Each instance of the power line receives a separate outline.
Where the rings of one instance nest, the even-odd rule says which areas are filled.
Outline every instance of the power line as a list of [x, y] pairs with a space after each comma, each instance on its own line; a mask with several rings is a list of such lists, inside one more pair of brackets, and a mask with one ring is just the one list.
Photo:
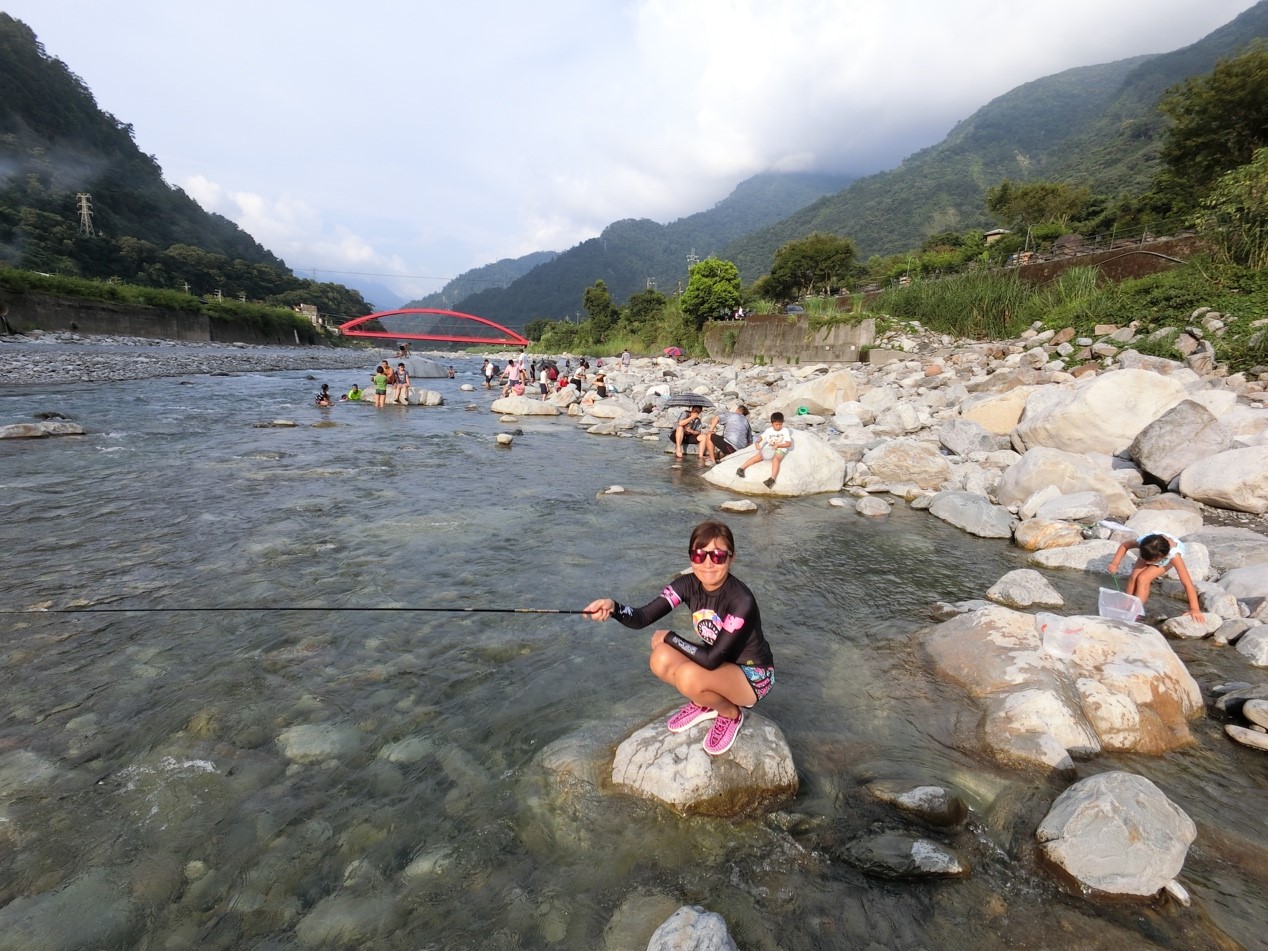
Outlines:
[[292, 271], [310, 271], [315, 273], [319, 271], [332, 274], [341, 274], [359, 276], [368, 276], [442, 281], [447, 282], [455, 279], [451, 277], [439, 277], [428, 275], [418, 275], [372, 272], [359, 272], [307, 265], [293, 267]]

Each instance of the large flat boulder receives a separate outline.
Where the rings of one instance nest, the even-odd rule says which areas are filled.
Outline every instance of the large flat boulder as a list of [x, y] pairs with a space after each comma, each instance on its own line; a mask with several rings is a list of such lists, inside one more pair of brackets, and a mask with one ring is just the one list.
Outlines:
[[977, 537], [994, 538], [1011, 538], [1013, 530], [1013, 517], [1006, 509], [994, 504], [984, 496], [964, 491], [943, 491], [933, 496], [928, 509], [931, 514]]
[[1184, 400], [1147, 425], [1136, 435], [1129, 448], [1129, 454], [1142, 470], [1166, 486], [1189, 466], [1233, 447], [1233, 435], [1206, 407], [1192, 400]]
[[1113, 455], [1126, 449], [1143, 429], [1186, 398], [1187, 392], [1183, 384], [1176, 379], [1141, 369], [1124, 369], [1087, 379], [1068, 388], [1046, 388], [1040, 400], [1033, 393], [1012, 435], [1014, 446], [1020, 450], [1043, 446], [1074, 452], [1098, 452]]
[[993, 605], [959, 615], [932, 628], [921, 639], [937, 675], [961, 686], [980, 705], [982, 714], [975, 743], [1009, 764], [1069, 770], [1072, 756], [1087, 756], [1104, 749], [1159, 754], [1193, 743], [1187, 720], [1201, 715], [1204, 709], [1199, 687], [1161, 633], [1148, 626], [1090, 616], [1032, 615]]
[[764, 414], [781, 411], [790, 422], [797, 416], [799, 408], [805, 407], [810, 414], [832, 417], [840, 404], [855, 401], [858, 396], [857, 382], [850, 370], [843, 369], [818, 376], [782, 392], [763, 407]]
[[1137, 509], [1127, 490], [1095, 459], [1085, 454], [1040, 446], [1027, 452], [1020, 459], [1006, 470], [997, 484], [994, 493], [996, 500], [1003, 506], [1021, 505], [1039, 491], [1052, 486], [1063, 496], [1081, 492], [1098, 492], [1103, 496], [1111, 516], [1121, 519], [1130, 517]]
[[1071, 786], [1059, 796], [1037, 830], [1036, 836], [1046, 857], [1088, 889], [1101, 893], [1146, 897], [1157, 893], [1178, 875], [1197, 832], [1194, 822], [1148, 779], [1120, 770], [1089, 777]]
[[501, 415], [528, 416], [559, 416], [559, 409], [553, 399], [545, 401], [524, 396], [511, 395], [497, 399], [491, 405], [491, 411]]
[[892, 483], [911, 483], [926, 489], [939, 489], [951, 478], [952, 466], [934, 444], [916, 439], [902, 438], [888, 441], [870, 450], [863, 456], [862, 463], [873, 476]]
[[611, 774], [612, 784], [628, 793], [664, 804], [680, 814], [699, 814], [726, 817], [749, 815], [775, 810], [792, 799], [798, 788], [796, 768], [784, 734], [773, 721], [749, 711], [735, 745], [723, 756], [713, 757], [705, 752], [701, 743], [706, 727], [671, 734], [660, 717], [633, 733], [617, 747]]
[[704, 479], [716, 486], [751, 495], [797, 496], [840, 491], [844, 482], [846, 466], [844, 458], [821, 437], [803, 429], [794, 429], [794, 447], [783, 459], [777, 481], [773, 487], [766, 487], [763, 483], [771, 474], [771, 461], [762, 461], [746, 469], [744, 479], [736, 475], [737, 468], [757, 452], [751, 448], [740, 450], [705, 472]]
[[1193, 463], [1180, 474], [1179, 491], [1186, 497], [1217, 507], [1258, 514], [1268, 511], [1268, 445], [1263, 445], [1229, 450]]

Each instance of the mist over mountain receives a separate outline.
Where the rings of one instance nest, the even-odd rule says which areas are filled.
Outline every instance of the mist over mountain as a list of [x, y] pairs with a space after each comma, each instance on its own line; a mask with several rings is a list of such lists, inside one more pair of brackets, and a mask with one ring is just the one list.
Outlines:
[[[846, 176], [818, 173], [768, 173], [745, 180], [727, 197], [708, 210], [663, 225], [648, 219], [628, 219], [612, 223], [598, 236], [550, 258], [504, 286], [490, 287], [453, 300], [448, 287], [440, 293], [466, 310], [515, 328], [539, 317], [564, 318], [577, 312], [585, 289], [601, 279], [606, 282], [614, 299], [623, 300], [649, 286], [670, 294], [687, 281], [689, 262], [715, 255], [736, 238], [781, 219], [819, 197], [837, 191], [851, 180]], [[467, 272], [450, 284], [459, 285], [478, 272]]]
[[1268, 38], [1268, 2], [1261, 2], [1194, 44], [1173, 52], [1072, 69], [1027, 83], [993, 100], [956, 126], [941, 143], [911, 155], [894, 170], [862, 178], [839, 193], [818, 200], [777, 223], [736, 240], [721, 255], [737, 264], [745, 281], [755, 280], [769, 269], [773, 253], [785, 242], [819, 231], [852, 238], [862, 257], [899, 253], [919, 246], [930, 235], [945, 231], [993, 227], [984, 205], [984, 192], [1004, 179], [1068, 181], [1111, 196], [1145, 190], [1159, 168], [1158, 152], [1167, 124], [1156, 105], [1166, 89], [1191, 77], [1208, 73], [1219, 60], [1233, 56], [1253, 42]]
[[[991, 101], [955, 126], [943, 141], [910, 155], [899, 166], [817, 194], [792, 193], [796, 179], [773, 175], [750, 178], [716, 208], [665, 226], [646, 220], [623, 220], [502, 288], [474, 294], [461, 300], [463, 307], [515, 327], [537, 317], [557, 318], [578, 312], [585, 288], [602, 278], [618, 302], [649, 285], [672, 294], [687, 277], [687, 253], [701, 259], [713, 254], [736, 263], [746, 283], [768, 272], [775, 251], [784, 243], [818, 232], [848, 237], [855, 241], [861, 259], [914, 249], [933, 233], [995, 226], [984, 207], [984, 192], [1004, 179], [1069, 181], [1113, 197], [1145, 190], [1158, 168], [1158, 151], [1167, 123], [1156, 107], [1164, 90], [1186, 79], [1209, 72], [1219, 60], [1235, 55], [1257, 39], [1268, 38], [1268, 0], [1263, 1], [1190, 46], [1171, 52], [1076, 68], [1026, 83]], [[761, 225], [750, 203], [761, 190], [782, 188], [792, 209]], [[722, 215], [726, 228], [712, 231], [694, 226], [715, 224], [714, 213]], [[828, 177], [801, 183], [809, 192], [829, 184]], [[730, 239], [718, 240], [727, 229], [735, 232]]]

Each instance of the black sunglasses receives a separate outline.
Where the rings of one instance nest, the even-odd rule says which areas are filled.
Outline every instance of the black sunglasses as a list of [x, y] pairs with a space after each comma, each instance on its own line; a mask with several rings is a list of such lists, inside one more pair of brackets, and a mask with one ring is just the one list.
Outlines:
[[704, 563], [707, 557], [716, 565], [721, 565], [726, 563], [733, 553], [724, 549], [707, 549], [699, 548], [693, 550], [689, 553], [690, 559], [693, 563], [698, 564]]

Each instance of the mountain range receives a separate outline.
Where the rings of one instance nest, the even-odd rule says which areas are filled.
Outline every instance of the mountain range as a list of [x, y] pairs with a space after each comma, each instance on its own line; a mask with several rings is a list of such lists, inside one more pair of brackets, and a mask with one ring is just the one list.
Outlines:
[[[1262, 1], [1192, 45], [1172, 52], [1071, 69], [1020, 86], [991, 101], [955, 126], [943, 141], [909, 156], [896, 168], [833, 187], [831, 176], [756, 175], [712, 209], [663, 226], [645, 219], [615, 222], [603, 233], [526, 270], [508, 283], [463, 295], [454, 292], [467, 275], [462, 275], [439, 293], [449, 304], [517, 328], [536, 318], [560, 319], [578, 311], [585, 288], [602, 278], [617, 302], [650, 285], [671, 293], [687, 278], [685, 254], [720, 257], [736, 263], [746, 283], [768, 272], [774, 252], [786, 242], [820, 231], [854, 240], [861, 259], [913, 250], [933, 233], [993, 227], [984, 205], [984, 192], [1004, 179], [1069, 181], [1113, 197], [1145, 191], [1159, 166], [1158, 151], [1166, 126], [1156, 106], [1165, 89], [1211, 70], [1219, 60], [1233, 56], [1255, 41], [1268, 39], [1268, 0]], [[805, 201], [780, 214], [780, 201], [798, 201], [799, 190]], [[504, 277], [513, 273], [517, 262], [501, 262]], [[762, 223], [763, 213], [777, 216]]]
[[[690, 262], [713, 255], [736, 262], [746, 282], [768, 271], [775, 250], [788, 241], [819, 231], [852, 238], [862, 259], [915, 249], [931, 234], [992, 226], [984, 206], [984, 192], [1004, 179], [1069, 181], [1111, 198], [1144, 192], [1159, 165], [1159, 147], [1167, 125], [1156, 106], [1163, 91], [1268, 37], [1268, 0], [1263, 0], [1194, 44], [1173, 52], [1072, 69], [1019, 86], [978, 109], [939, 142], [908, 157], [896, 168], [855, 180], [827, 173], [766, 173], [748, 179], [714, 207], [667, 224], [639, 218], [613, 222], [598, 236], [563, 252], [544, 251], [475, 268], [411, 305], [466, 310], [519, 329], [532, 319], [563, 319], [579, 312], [585, 289], [602, 279], [618, 304], [648, 287], [672, 294], [686, 284]], [[0, 12], [0, 265], [171, 287], [290, 303], [290, 297], [313, 300], [330, 313], [365, 313], [365, 301], [342, 286], [303, 280], [232, 221], [205, 211], [184, 192], [167, 184], [156, 161], [136, 148], [130, 125], [99, 109], [86, 84], [45, 51], [27, 25]], [[97, 238], [87, 237], [74, 210], [77, 192], [91, 192]]]

